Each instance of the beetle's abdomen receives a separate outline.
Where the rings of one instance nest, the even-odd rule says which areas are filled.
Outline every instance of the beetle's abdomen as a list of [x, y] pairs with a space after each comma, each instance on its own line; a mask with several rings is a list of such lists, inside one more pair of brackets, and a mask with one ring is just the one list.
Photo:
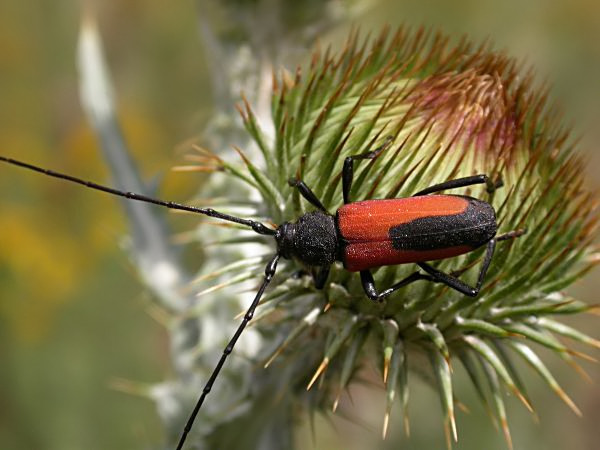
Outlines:
[[489, 241], [495, 235], [497, 228], [494, 208], [487, 203], [470, 197], [449, 195], [430, 195], [415, 197], [357, 202], [342, 206], [337, 213], [337, 226], [341, 237], [340, 258], [348, 271], [358, 271], [381, 266], [436, 260], [455, 256], [472, 251]]

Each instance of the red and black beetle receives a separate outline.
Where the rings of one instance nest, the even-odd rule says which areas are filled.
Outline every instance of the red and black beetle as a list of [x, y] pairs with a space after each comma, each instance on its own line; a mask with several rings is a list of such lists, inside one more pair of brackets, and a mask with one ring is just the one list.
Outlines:
[[[346, 158], [343, 165], [342, 182], [344, 205], [333, 215], [328, 212], [316, 196], [302, 180], [291, 179], [288, 184], [298, 189], [300, 194], [318, 209], [303, 215], [295, 222], [286, 222], [273, 229], [257, 221], [235, 217], [207, 208], [198, 208], [152, 198], [139, 194], [126, 192], [1, 156], [0, 161], [15, 165], [111, 194], [174, 209], [197, 213], [251, 227], [257, 234], [274, 236], [277, 244], [277, 252], [266, 266], [264, 278], [252, 303], [246, 312], [241, 323], [228, 344], [205, 386], [197, 403], [187, 422], [177, 447], [181, 449], [200, 409], [227, 358], [247, 324], [251, 320], [264, 292], [274, 275], [280, 258], [295, 258], [312, 268], [315, 286], [319, 289], [324, 288], [332, 263], [340, 260], [348, 271], [360, 272], [363, 289], [371, 300], [380, 301], [398, 289], [418, 280], [425, 280], [444, 284], [468, 296], [477, 296], [492, 258], [496, 242], [520, 236], [524, 231], [514, 231], [498, 236], [495, 211], [489, 203], [468, 196], [450, 195], [429, 195], [445, 190], [485, 183], [489, 192], [500, 186], [501, 182], [494, 183], [484, 174], [449, 181], [429, 187], [407, 198], [359, 201], [352, 203], [349, 198], [352, 183], [354, 160], [375, 159], [392, 141], [388, 138], [379, 149]], [[452, 275], [442, 272], [427, 264], [426, 261], [443, 259], [472, 251], [485, 244], [487, 248], [475, 287], [470, 286]], [[426, 273], [417, 271], [382, 291], [377, 291], [370, 269], [382, 266], [415, 263]]]
[[[295, 223], [284, 223], [278, 227], [275, 234], [278, 245], [278, 255], [287, 258], [295, 257], [310, 266], [319, 268], [313, 272], [316, 288], [322, 288], [326, 281], [330, 265], [336, 260], [342, 262], [346, 270], [360, 273], [364, 291], [371, 300], [380, 301], [396, 290], [418, 280], [425, 280], [442, 283], [468, 296], [477, 296], [492, 258], [497, 241], [518, 237], [524, 231], [515, 231], [496, 237], [497, 227], [495, 209], [488, 203], [468, 196], [450, 195], [429, 195], [440, 191], [479, 184], [486, 184], [488, 192], [492, 192], [503, 184], [499, 181], [494, 183], [484, 174], [452, 180], [432, 186], [406, 198], [372, 200], [351, 202], [349, 197], [353, 176], [353, 164], [356, 160], [376, 158], [391, 142], [389, 137], [384, 144], [376, 150], [357, 155], [347, 157], [344, 162], [342, 178], [344, 205], [337, 210], [335, 216], [329, 214], [322, 204], [306, 184], [301, 181], [293, 179], [288, 182], [296, 187], [305, 199], [319, 209], [302, 215]], [[439, 271], [425, 262], [442, 259], [470, 252], [487, 244], [487, 248], [476, 286], [471, 287], [452, 275]], [[375, 287], [370, 269], [388, 265], [406, 264], [415, 262], [426, 274], [418, 271], [379, 293]]]

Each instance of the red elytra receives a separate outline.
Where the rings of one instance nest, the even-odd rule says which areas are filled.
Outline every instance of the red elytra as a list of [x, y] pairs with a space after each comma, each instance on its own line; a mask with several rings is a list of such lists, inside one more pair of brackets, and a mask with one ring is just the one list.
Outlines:
[[[393, 265], [442, 259], [470, 252], [474, 249], [474, 245], [455, 245], [449, 240], [446, 245], [436, 245], [437, 248], [419, 248], [418, 244], [411, 248], [413, 243], [418, 243], [423, 234], [432, 235], [447, 235], [447, 228], [439, 226], [439, 218], [444, 217], [448, 220], [468, 219], [465, 215], [469, 206], [480, 202], [469, 197], [450, 195], [430, 195], [416, 197], [362, 201], [343, 205], [337, 212], [337, 226], [343, 242], [341, 258], [345, 268], [350, 271], [359, 271], [387, 265]], [[399, 237], [392, 235], [391, 231], [403, 225], [410, 225], [419, 223], [418, 230], [412, 230], [399, 248], [398, 241]]]

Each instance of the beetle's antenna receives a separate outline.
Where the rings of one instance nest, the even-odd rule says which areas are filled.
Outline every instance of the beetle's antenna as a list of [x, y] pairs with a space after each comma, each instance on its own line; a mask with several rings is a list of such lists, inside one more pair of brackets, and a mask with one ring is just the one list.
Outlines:
[[278, 252], [270, 261], [265, 268], [265, 273], [263, 281], [253, 301], [246, 312], [242, 321], [238, 328], [224, 350], [220, 359], [203, 389], [200, 397], [185, 426], [176, 449], [181, 450], [189, 432], [202, 405], [204, 400], [212, 388], [213, 384], [226, 360], [228, 356], [232, 351], [237, 341], [247, 324], [252, 318], [262, 296], [266, 288], [272, 279], [275, 273], [280, 254]]
[[69, 175], [57, 172], [17, 160], [0, 155], [0, 161], [44, 174], [53, 177], [82, 185], [86, 187], [114, 195], [166, 207], [172, 209], [185, 211], [204, 215], [218, 219], [236, 223], [250, 227], [257, 233], [263, 235], [275, 235], [276, 231], [259, 222], [253, 220], [240, 218], [219, 212], [209, 208], [200, 208], [181, 204], [169, 201], [164, 201], [136, 193], [123, 191], [88, 181]]

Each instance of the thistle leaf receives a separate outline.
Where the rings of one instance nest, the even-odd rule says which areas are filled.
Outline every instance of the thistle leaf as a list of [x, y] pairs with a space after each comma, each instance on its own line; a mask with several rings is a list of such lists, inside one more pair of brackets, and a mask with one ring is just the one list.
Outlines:
[[[438, 349], [433, 349], [429, 351], [432, 368], [438, 382], [441, 401], [445, 419], [445, 427], [449, 426], [452, 433], [452, 437], [456, 443], [458, 439], [454, 411], [454, 406], [451, 371], [447, 359], [440, 353]], [[448, 446], [450, 449], [451, 445]]]
[[523, 357], [528, 364], [539, 374], [550, 387], [569, 407], [576, 415], [581, 416], [581, 412], [574, 403], [561, 388], [549, 371], [536, 354], [525, 344], [516, 342], [510, 342], [509, 344], [519, 355]]
[[600, 341], [590, 337], [583, 333], [571, 327], [546, 317], [541, 317], [536, 320], [537, 324], [551, 332], [558, 334], [591, 346], [596, 348], [600, 348]]
[[359, 353], [363, 346], [368, 336], [369, 330], [366, 326], [357, 331], [356, 335], [352, 338], [345, 356], [342, 368], [340, 372], [340, 387], [332, 408], [334, 413], [336, 410], [342, 390], [346, 388], [357, 366], [358, 362]]
[[490, 390], [492, 394], [493, 403], [499, 420], [502, 431], [508, 446], [509, 450], [513, 449], [512, 437], [509, 430], [505, 404], [504, 405], [503, 394], [498, 378], [498, 374], [490, 364], [481, 356], [479, 356], [481, 364], [487, 377]]
[[533, 412], [533, 408], [518, 389], [509, 374], [506, 368], [490, 346], [482, 340], [474, 336], [464, 336], [463, 338], [465, 342], [473, 348], [481, 357], [485, 359], [490, 366], [494, 369], [499, 377], [522, 402], [530, 412]]

